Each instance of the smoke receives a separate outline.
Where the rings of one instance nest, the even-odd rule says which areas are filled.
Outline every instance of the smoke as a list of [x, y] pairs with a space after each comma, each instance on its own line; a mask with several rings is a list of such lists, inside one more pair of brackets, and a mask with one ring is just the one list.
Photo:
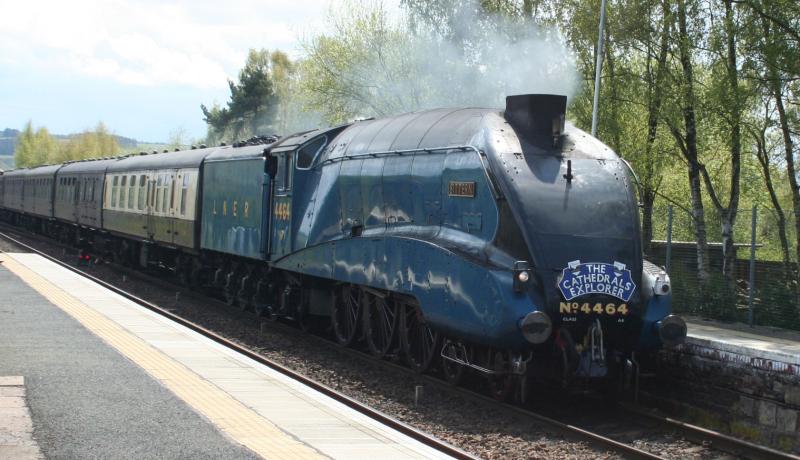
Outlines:
[[572, 54], [568, 49], [558, 31], [541, 27], [534, 24], [497, 15], [480, 16], [477, 1], [465, 2], [451, 26], [452, 30], [448, 38], [443, 38], [434, 33], [416, 35], [413, 40], [418, 41], [413, 58], [426, 84], [430, 86], [431, 94], [439, 97], [429, 101], [420, 101], [425, 108], [450, 101], [457, 102], [461, 105], [482, 106], [503, 106], [505, 96], [512, 94], [537, 93], [553, 93], [573, 96], [578, 88], [579, 77]]
[[455, 0], [445, 18], [440, 15], [424, 16], [425, 11], [414, 11], [414, 1], [406, 2], [400, 17], [393, 18], [381, 4], [357, 0], [345, 5], [346, 14], [332, 20], [334, 32], [330, 36], [313, 40], [307, 49], [312, 67], [321, 67], [322, 80], [309, 79], [311, 89], [321, 101], [318, 107], [329, 120], [342, 121], [345, 115], [358, 117], [381, 116], [432, 108], [458, 106], [503, 107], [507, 95], [529, 93], [552, 93], [573, 96], [579, 87], [579, 77], [573, 56], [557, 30], [535, 25], [530, 21], [486, 14], [475, 0]]

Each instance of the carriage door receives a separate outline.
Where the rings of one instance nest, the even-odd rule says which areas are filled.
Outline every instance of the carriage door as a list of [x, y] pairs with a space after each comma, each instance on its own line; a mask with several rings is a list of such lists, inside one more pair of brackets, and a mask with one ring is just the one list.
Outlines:
[[291, 152], [284, 152], [275, 154], [277, 158], [277, 169], [273, 184], [271, 223], [271, 260], [277, 260], [292, 251], [291, 236], [291, 228], [292, 214], [291, 209], [292, 199], [293, 156]]

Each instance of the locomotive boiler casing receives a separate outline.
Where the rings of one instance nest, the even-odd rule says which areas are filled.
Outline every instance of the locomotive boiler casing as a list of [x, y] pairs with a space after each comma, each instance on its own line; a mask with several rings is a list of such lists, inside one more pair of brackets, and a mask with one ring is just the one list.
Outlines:
[[[511, 110], [479, 109], [440, 109], [360, 122], [330, 132], [308, 135], [306, 144], [272, 152], [290, 165], [293, 157], [304, 164], [296, 168], [292, 186], [279, 197], [273, 197], [271, 258], [277, 268], [372, 287], [415, 297], [428, 323], [448, 336], [502, 349], [525, 350], [532, 346], [523, 333], [523, 320], [534, 311], [545, 312], [555, 326], [580, 331], [599, 318], [617, 346], [628, 350], [659, 344], [657, 322], [669, 314], [669, 295], [642, 295], [642, 261], [637, 203], [626, 165], [606, 146], [563, 121], [563, 112], [534, 106], [553, 102], [534, 96], [526, 110], [543, 115], [516, 123]], [[625, 302], [628, 313], [625, 318], [575, 312], [564, 315], [558, 284], [565, 269], [576, 263], [617, 264], [635, 286]], [[593, 295], [579, 299], [581, 303], [623, 304], [607, 295]], [[313, 158], [301, 160], [300, 149], [313, 143], [324, 146], [313, 152]], [[531, 276], [521, 290], [514, 280], [522, 265]], [[560, 130], [554, 137], [552, 129], [557, 124]], [[554, 124], [553, 113], [562, 120]]]

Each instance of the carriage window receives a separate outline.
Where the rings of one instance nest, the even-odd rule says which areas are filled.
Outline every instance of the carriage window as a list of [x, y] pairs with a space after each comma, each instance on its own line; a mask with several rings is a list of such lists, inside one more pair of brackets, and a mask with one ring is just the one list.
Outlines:
[[184, 174], [181, 192], [180, 213], [181, 215], [185, 215], [187, 206], [186, 204], [190, 179], [189, 174]]
[[169, 196], [169, 176], [165, 174], [164, 176], [163, 187], [162, 201], [161, 206], [162, 212], [167, 213], [169, 208], [167, 207]]
[[170, 176], [170, 197], [169, 204], [170, 202], [169, 210], [173, 210], [175, 205], [174, 201], [175, 197], [175, 184], [174, 177], [176, 176]]
[[137, 204], [138, 210], [143, 210], [145, 203], [145, 186], [146, 184], [145, 175], [139, 175], [139, 188], [138, 193]]
[[136, 176], [131, 174], [129, 183], [128, 204], [128, 209], [134, 209], [134, 199], [136, 195]]
[[148, 182], [147, 194], [148, 198], [147, 197], [149, 207], [154, 210], [154, 202], [156, 193], [155, 188], [155, 184], [156, 182], [155, 177], [153, 179], [149, 179]]
[[112, 186], [110, 207], [116, 207], [118, 190], [118, 183], [119, 177], [114, 175], [113, 179]]
[[122, 176], [120, 184], [119, 197], [120, 195], [119, 204], [119, 208], [123, 210], [126, 206], [127, 196], [127, 185], [126, 187], [127, 180], [127, 176]]
[[304, 145], [305, 146], [298, 150], [297, 157], [297, 167], [303, 169], [309, 168], [318, 154], [326, 144], [327, 140], [327, 136], [321, 136]]
[[164, 179], [164, 175], [160, 174], [158, 177], [157, 186], [156, 207], [156, 211], [161, 212], [162, 208], [162, 199], [164, 191], [163, 186]]

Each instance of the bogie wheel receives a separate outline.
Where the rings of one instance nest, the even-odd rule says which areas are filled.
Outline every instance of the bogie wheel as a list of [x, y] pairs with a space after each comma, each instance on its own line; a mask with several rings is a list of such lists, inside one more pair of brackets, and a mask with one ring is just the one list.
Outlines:
[[415, 372], [422, 373], [428, 370], [438, 354], [440, 341], [438, 332], [430, 328], [424, 318], [418, 306], [408, 303], [403, 303], [400, 328], [401, 345], [405, 361]]
[[489, 375], [488, 382], [489, 394], [495, 399], [499, 401], [506, 401], [512, 393], [516, 382], [513, 375], [508, 373], [509, 364], [509, 360], [504, 352], [498, 351], [489, 351], [489, 362], [487, 368], [495, 371], [495, 374]]
[[529, 381], [527, 375], [515, 375], [513, 379], [514, 390], [514, 394], [513, 398], [515, 403], [519, 405], [524, 406], [528, 402], [529, 396]]
[[349, 346], [356, 340], [361, 312], [362, 300], [361, 302], [362, 291], [357, 286], [349, 285], [342, 285], [338, 291], [332, 309], [331, 321], [334, 335], [338, 343], [344, 346]]
[[397, 312], [397, 303], [389, 297], [383, 297], [372, 292], [366, 291], [362, 294], [363, 321], [364, 333], [367, 345], [372, 355], [378, 358], [383, 358], [392, 348], [395, 342], [397, 326], [399, 319]]
[[[465, 368], [465, 366], [447, 359], [442, 359], [441, 366], [443, 375], [448, 382], [454, 385], [460, 384], [463, 379]], [[473, 358], [472, 348], [470, 347], [467, 352], [469, 354], [468, 358], [471, 362]]]

